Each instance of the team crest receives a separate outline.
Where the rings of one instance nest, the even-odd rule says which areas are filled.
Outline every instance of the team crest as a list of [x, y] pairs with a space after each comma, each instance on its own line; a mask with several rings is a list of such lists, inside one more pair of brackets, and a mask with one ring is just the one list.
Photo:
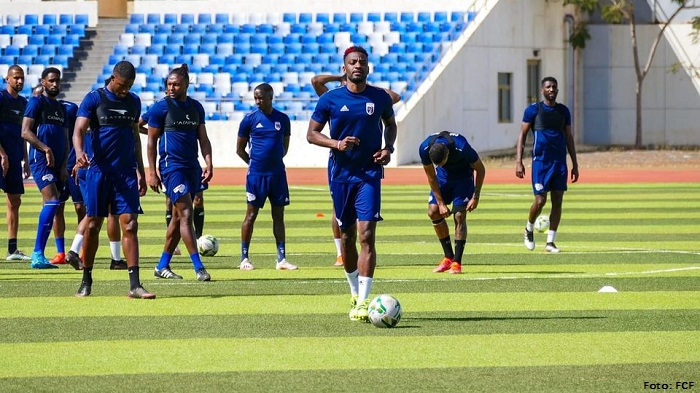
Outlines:
[[279, 122], [275, 122], [274, 126], [277, 131], [281, 130], [281, 123]]
[[367, 103], [366, 104], [366, 112], [368, 115], [372, 115], [374, 112], [375, 108], [374, 103], [370, 102], [369, 102]]

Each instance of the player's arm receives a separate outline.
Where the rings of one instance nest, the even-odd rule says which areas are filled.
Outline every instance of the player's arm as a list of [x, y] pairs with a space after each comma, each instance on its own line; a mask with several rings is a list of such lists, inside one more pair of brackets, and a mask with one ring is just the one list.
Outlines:
[[77, 180], [77, 168], [87, 168], [89, 164], [89, 159], [83, 150], [84, 144], [84, 138], [89, 125], [89, 118], [79, 116], [76, 120], [72, 141], [73, 146], [76, 156], [76, 162], [75, 166], [72, 170], [72, 176]]
[[23, 168], [23, 175], [24, 179], [28, 179], [30, 175], [29, 161], [28, 156], [28, 145], [26, 141], [23, 141], [23, 152], [24, 156], [22, 170]]
[[208, 137], [205, 124], [200, 124], [198, 128], [198, 137], [200, 146], [200, 150], [203, 158], [205, 162], [205, 168], [203, 168], [202, 177], [202, 183], [208, 183], [213, 176], [213, 169], [212, 150], [211, 143]]
[[283, 157], [286, 156], [286, 155], [288, 151], [290, 140], [290, 136], [285, 136], [283, 139]]
[[579, 174], [576, 151], [575, 144], [572, 131], [570, 125], [566, 125], [564, 129], [565, 134], [566, 138], [567, 149], [571, 158], [572, 162], [571, 177], [573, 183], [578, 182]]
[[142, 118], [144, 117], [142, 115], [139, 119], [138, 123], [139, 131], [140, 134], [148, 135], [148, 130], [147, 126], [148, 122]]
[[3, 177], [5, 177], [9, 168], [9, 159], [3, 147], [0, 144], [0, 164], [2, 169], [2, 173]]
[[521, 122], [520, 132], [516, 146], [516, 176], [519, 178], [524, 178], [525, 174], [525, 169], [522, 160], [525, 142], [529, 131], [531, 127], [531, 124], [526, 122]]
[[481, 191], [485, 177], [485, 167], [480, 159], [476, 159], [478, 160], [470, 164], [475, 173], [475, 189], [472, 197], [467, 205], [467, 211], [471, 212], [477, 208], [479, 202], [480, 196]]
[[157, 143], [162, 134], [162, 128], [158, 128], [150, 125], [148, 126], [147, 149], [147, 157], [149, 164], [149, 172], [148, 185], [154, 192], [158, 193], [162, 187], [162, 182], [158, 174], [156, 161], [157, 155]]
[[132, 125], [133, 136], [135, 141], [135, 145], [134, 152], [137, 164], [137, 169], [139, 190], [140, 196], [144, 196], [147, 191], [147, 186], [144, 165], [142, 153], [142, 148], [140, 136], [140, 130], [138, 124], [138, 122], [134, 122]]
[[24, 116], [26, 117], [23, 118], [21, 135], [23, 139], [33, 146], [38, 150], [44, 152], [48, 167], [53, 167], [55, 163], [53, 153], [50, 147], [42, 142], [37, 136], [33, 130], [35, 129], [36, 122], [34, 118]]
[[245, 137], [238, 136], [237, 139], [237, 145], [236, 152], [239, 157], [247, 164], [251, 163], [250, 162], [250, 156], [248, 152], [246, 151], [246, 147], [248, 144], [249, 139]]
[[439, 185], [436, 174], [436, 169], [433, 163], [428, 164], [423, 166], [430, 188], [434, 195], [438, 206], [438, 209], [442, 217], [445, 218], [449, 217], [451, 213], [449, 208], [445, 204], [440, 191]]
[[329, 90], [326, 84], [330, 82], [341, 82], [343, 77], [342, 75], [320, 74], [312, 77], [311, 79], [311, 83], [317, 95], [320, 96]]
[[384, 126], [384, 139], [385, 143], [383, 148], [379, 151], [374, 154], [374, 162], [383, 165], [385, 165], [389, 163], [391, 159], [391, 155], [394, 149], [394, 145], [397, 135], [397, 126], [395, 121], [395, 117], [393, 115], [386, 119], [382, 119]]

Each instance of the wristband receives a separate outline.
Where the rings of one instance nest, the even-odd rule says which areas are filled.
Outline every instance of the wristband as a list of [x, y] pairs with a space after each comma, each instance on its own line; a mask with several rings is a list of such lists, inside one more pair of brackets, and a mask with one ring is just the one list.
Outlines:
[[337, 150], [341, 151], [340, 146], [341, 140], [338, 140], [337, 142], [337, 146], [336, 148]]

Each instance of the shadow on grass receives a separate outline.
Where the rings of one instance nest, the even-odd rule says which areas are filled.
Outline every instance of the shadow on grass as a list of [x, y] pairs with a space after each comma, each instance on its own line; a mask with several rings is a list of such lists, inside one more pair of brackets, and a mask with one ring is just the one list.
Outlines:
[[544, 321], [545, 320], [583, 320], [606, 319], [608, 318], [604, 316], [585, 316], [581, 317], [567, 316], [556, 317], [556, 316], [549, 317], [414, 317], [402, 318], [402, 322], [438, 321], [441, 322], [469, 322], [492, 321], [509, 321], [532, 320]]

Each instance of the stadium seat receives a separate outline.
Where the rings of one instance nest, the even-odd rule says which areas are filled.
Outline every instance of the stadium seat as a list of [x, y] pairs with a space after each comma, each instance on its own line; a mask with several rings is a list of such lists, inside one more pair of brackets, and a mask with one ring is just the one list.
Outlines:
[[403, 23], [410, 23], [415, 21], [414, 13], [412, 12], [401, 12], [399, 21]]
[[130, 54], [146, 55], [146, 47], [142, 45], [135, 45], [130, 48]]
[[43, 14], [42, 17], [42, 25], [53, 25], [57, 24], [57, 20], [56, 15], [52, 14]]
[[198, 15], [197, 20], [197, 24], [200, 24], [207, 25], [212, 23], [212, 15], [209, 13], [202, 13]]
[[35, 33], [34, 32], [33, 26], [27, 25], [21, 25], [16, 27], [16, 32], [20, 34], [25, 34], [29, 36]]
[[290, 26], [290, 33], [295, 34], [304, 34], [308, 31], [307, 30], [306, 24], [297, 23]]
[[[46, 39], [44, 35], [35, 34], [30, 36], [29, 35], [28, 44], [28, 45], [32, 45], [39, 46], [43, 45], [46, 43]], [[7, 41], [9, 44], [9, 35], [5, 35], [3, 36], [7, 37]]]
[[311, 13], [305, 12], [304, 13], [300, 13], [299, 16], [298, 23], [303, 24], [307, 24], [312, 22], [313, 20], [313, 16]]
[[[129, 18], [129, 23], [134, 24], [141, 24], [145, 23], [145, 17], [143, 14], [137, 13], [132, 13]], [[55, 24], [55, 22], [51, 24]]]
[[359, 33], [355, 33], [357, 34], [352, 34], [350, 38], [351, 42], [355, 45], [362, 45], [366, 43], [367, 41], [367, 36], [363, 34]]
[[341, 25], [340, 26], [340, 30], [341, 32], [356, 33], [357, 31], [357, 24], [353, 23], [345, 23]]
[[68, 25], [53, 25], [51, 29], [51, 34], [54, 35], [66, 35], [68, 32]]
[[156, 33], [156, 29], [155, 25], [143, 24], [139, 25], [138, 26], [138, 32], [143, 33], [149, 33], [154, 34]]
[[77, 24], [81, 24], [87, 26], [89, 25], [89, 15], [87, 14], [76, 14], [74, 23]]
[[227, 13], [217, 13], [215, 16], [215, 23], [218, 24], [228, 24], [229, 22], [229, 14]]
[[334, 12], [332, 18], [332, 22], [338, 24], [342, 24], [347, 23], [347, 14], [343, 12]]
[[233, 40], [234, 44], [242, 44], [242, 43], [246, 44], [250, 44], [251, 40], [251, 34], [249, 33], [241, 33], [233, 36]]
[[[10, 45], [11, 45], [11, 36], [8, 34], [0, 34], [0, 48], [4, 49], [5, 48]], [[43, 44], [43, 36], [41, 44]], [[1, 75], [6, 75], [6, 73]]]
[[239, 53], [233, 53], [233, 54], [226, 56], [226, 64], [231, 64], [238, 65], [243, 63], [243, 55]]
[[24, 17], [24, 25], [27, 25], [34, 26], [39, 24], [39, 16], [36, 14], [25, 14]]
[[307, 24], [307, 33], [318, 35], [322, 34], [324, 31], [324, 24], [319, 22], [315, 22]]
[[[338, 24], [332, 23], [328, 23], [330, 24], [325, 24], [324, 27], [323, 31], [321, 34], [323, 34], [323, 32], [327, 33], [336, 33], [341, 31], [342, 26]], [[354, 30], [354, 26], [353, 24], [353, 28]]]
[[422, 23], [428, 23], [432, 21], [431, 12], [422, 11], [418, 12], [416, 17], [416, 21]]
[[361, 22], [364, 21], [364, 13], [354, 12], [350, 14], [349, 22], [351, 23], [355, 23], [356, 24]]
[[399, 18], [397, 13], [395, 12], [385, 12], [383, 17], [383, 21], [390, 22], [390, 23], [397, 22], [398, 22]]
[[433, 15], [433, 22], [444, 23], [442, 22], [447, 22], [448, 20], [447, 12], [441, 11], [435, 11]]
[[146, 22], [144, 23], [153, 24], [160, 24], [161, 22], [161, 16], [160, 14], [150, 13], [146, 15]]
[[184, 13], [180, 15], [180, 24], [182, 24], [191, 25], [195, 23], [195, 19], [194, 14], [188, 13]]
[[297, 20], [296, 13], [292, 13], [288, 12], [286, 13], [284, 13], [282, 17], [282, 21], [286, 23], [297, 23]]
[[464, 21], [466, 13], [463, 11], [453, 11], [450, 16], [450, 22], [453, 22]]
[[366, 20], [370, 22], [378, 22], [382, 20], [381, 14], [378, 12], [369, 12], [368, 14], [367, 12], [367, 16]]

